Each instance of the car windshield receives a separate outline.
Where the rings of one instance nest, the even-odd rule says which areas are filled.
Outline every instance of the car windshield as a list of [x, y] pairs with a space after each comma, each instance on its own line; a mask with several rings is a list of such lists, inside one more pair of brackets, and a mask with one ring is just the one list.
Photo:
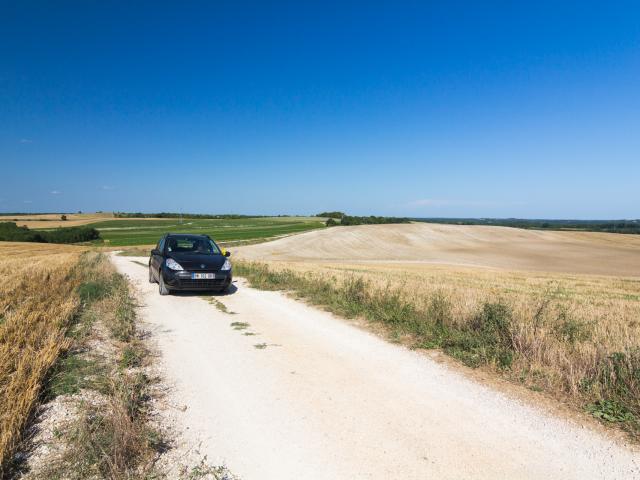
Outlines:
[[193, 237], [169, 237], [167, 240], [167, 251], [176, 253], [199, 254], [220, 254], [220, 250], [214, 242], [209, 239]]

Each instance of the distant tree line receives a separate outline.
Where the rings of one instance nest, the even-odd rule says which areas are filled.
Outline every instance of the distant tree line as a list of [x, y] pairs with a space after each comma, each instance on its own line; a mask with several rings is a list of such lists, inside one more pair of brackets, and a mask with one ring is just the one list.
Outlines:
[[345, 215], [345, 213], [337, 211], [332, 211], [334, 212], [325, 212], [319, 213], [314, 216], [319, 217], [320, 217], [336, 219], [342, 219]]
[[0, 241], [32, 242], [70, 244], [84, 242], [99, 239], [100, 235], [96, 229], [88, 227], [69, 227], [43, 231], [41, 230], [29, 230], [26, 226], [20, 227], [13, 222], [0, 222]]
[[482, 218], [477, 219], [469, 218], [412, 218], [413, 221], [432, 223], [464, 225], [483, 225], [502, 226], [527, 229], [552, 230], [585, 231], [616, 233], [640, 234], [640, 220], [563, 220], [541, 219], [520, 219], [512, 218], [504, 219]]
[[329, 218], [326, 222], [326, 226], [344, 225], [342, 226], [353, 225], [380, 224], [395, 224], [408, 223], [411, 221], [409, 218], [397, 217], [371, 216], [351, 216], [341, 212], [323, 212], [316, 215], [318, 217]]
[[114, 212], [114, 217], [119, 218], [181, 218], [179, 217], [194, 219], [235, 219], [258, 218], [263, 216], [251, 215], [229, 214], [201, 214], [165, 212], [155, 213], [125, 212]]
[[397, 224], [410, 223], [410, 218], [396, 217], [372, 216], [354, 216], [344, 215], [341, 220], [341, 225], [355, 225], [378, 224]]

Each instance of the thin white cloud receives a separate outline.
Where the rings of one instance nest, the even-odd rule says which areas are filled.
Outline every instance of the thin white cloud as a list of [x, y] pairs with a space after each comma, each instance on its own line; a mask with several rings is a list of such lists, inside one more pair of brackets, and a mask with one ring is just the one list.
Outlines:
[[23, 203], [28, 204], [34, 203], [31, 201], [33, 200], [24, 200]]
[[115, 188], [114, 186], [108, 185], [103, 185], [102, 184], [101, 189], [107, 191], [114, 190]]
[[51, 193], [49, 194], [56, 195], [60, 195], [62, 192], [58, 190], [53, 190], [49, 192]]
[[26, 138], [21, 138], [19, 141], [19, 143], [24, 144], [28, 144], [33, 143], [33, 140]]

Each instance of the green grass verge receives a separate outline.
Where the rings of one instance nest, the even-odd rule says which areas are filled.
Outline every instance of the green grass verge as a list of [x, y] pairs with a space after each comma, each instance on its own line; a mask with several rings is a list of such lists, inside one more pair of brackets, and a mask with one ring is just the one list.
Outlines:
[[471, 325], [455, 327], [450, 320], [451, 307], [443, 297], [435, 296], [429, 304], [427, 311], [420, 310], [403, 298], [401, 289], [375, 289], [364, 279], [356, 276], [348, 277], [342, 282], [331, 279], [323, 279], [286, 270], [282, 271], [271, 270], [265, 264], [237, 261], [233, 264], [235, 273], [248, 279], [253, 287], [271, 290], [290, 290], [314, 304], [322, 306], [335, 313], [348, 318], [362, 317], [370, 321], [385, 324], [393, 336], [412, 335], [416, 348], [441, 348], [452, 356], [473, 367], [493, 363], [503, 368], [509, 367], [513, 358], [513, 350], [510, 340], [509, 330], [511, 322], [511, 314], [508, 307], [500, 303], [487, 303]]
[[[65, 444], [61, 454], [52, 459], [35, 478], [162, 478], [153, 464], [165, 446], [160, 434], [148, 424], [148, 410], [150, 382], [140, 367], [144, 364], [147, 352], [136, 332], [135, 304], [130, 294], [127, 280], [110, 267], [104, 255], [91, 253], [83, 256], [76, 270], [84, 280], [75, 290], [81, 302], [81, 310], [68, 334], [73, 341], [72, 347], [54, 366], [46, 393], [48, 400], [63, 395], [81, 394], [85, 397], [77, 401], [78, 414], [62, 425], [57, 441]], [[104, 339], [98, 331], [108, 331], [109, 339]], [[103, 348], [89, 347], [99, 342]], [[86, 391], [96, 392], [86, 396]]]

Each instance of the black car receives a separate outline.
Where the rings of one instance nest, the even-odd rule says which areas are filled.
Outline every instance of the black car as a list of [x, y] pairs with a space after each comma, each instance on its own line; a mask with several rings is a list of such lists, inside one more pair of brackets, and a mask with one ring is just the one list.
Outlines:
[[159, 283], [159, 295], [168, 295], [173, 291], [184, 290], [213, 291], [227, 291], [232, 281], [232, 270], [230, 261], [226, 257], [230, 256], [229, 252], [223, 254], [217, 244], [208, 235], [176, 234], [166, 234], [161, 238], [156, 247], [151, 252], [149, 263], [149, 283]]

